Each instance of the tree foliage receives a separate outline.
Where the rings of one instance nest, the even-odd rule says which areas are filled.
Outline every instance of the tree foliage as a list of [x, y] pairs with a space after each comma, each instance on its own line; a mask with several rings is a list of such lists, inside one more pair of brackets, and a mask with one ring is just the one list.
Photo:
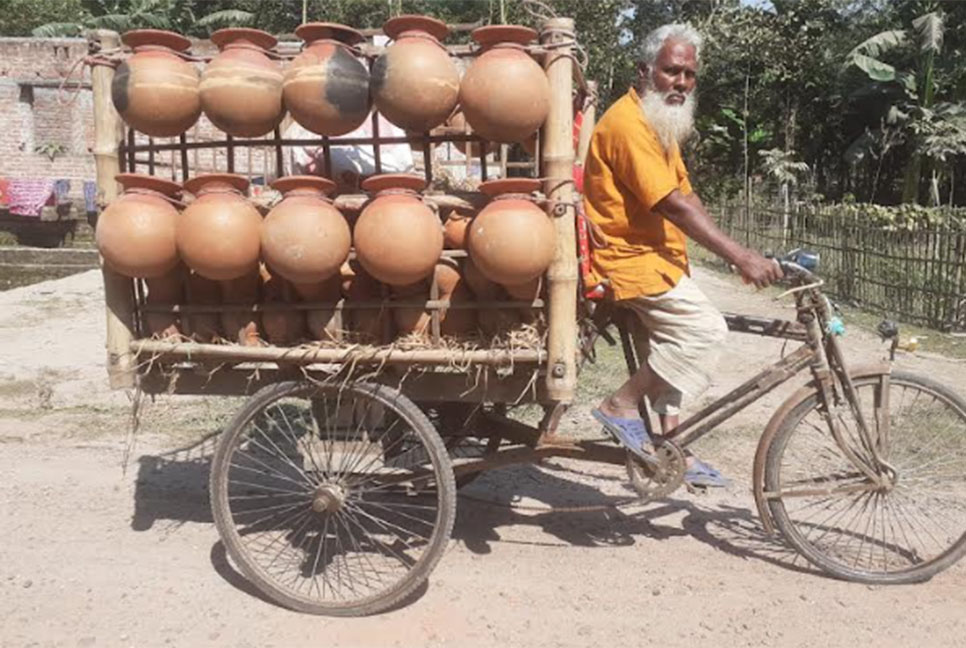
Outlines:
[[[453, 23], [518, 23], [536, 25], [547, 10], [574, 17], [588, 62], [587, 77], [598, 81], [601, 112], [634, 81], [638, 51], [646, 32], [666, 22], [689, 21], [704, 34], [706, 44], [699, 81], [698, 131], [701, 135], [686, 154], [696, 184], [704, 194], [738, 193], [751, 186], [795, 188], [791, 177], [779, 182], [775, 170], [793, 164], [807, 165], [808, 173], [794, 176], [799, 191], [813, 191], [831, 200], [846, 197], [889, 204], [942, 195], [943, 201], [966, 205], [966, 152], [963, 143], [963, 118], [966, 95], [966, 3], [943, 0], [774, 0], [752, 3], [735, 0], [515, 0], [5, 0], [10, 8], [0, 14], [0, 35], [79, 34], [88, 27], [132, 28], [159, 27], [203, 38], [218, 28], [234, 25], [255, 26], [280, 35], [290, 34], [303, 19], [341, 22], [361, 28], [377, 27], [394, 14], [423, 12]], [[468, 39], [464, 33], [452, 36], [455, 41]]]

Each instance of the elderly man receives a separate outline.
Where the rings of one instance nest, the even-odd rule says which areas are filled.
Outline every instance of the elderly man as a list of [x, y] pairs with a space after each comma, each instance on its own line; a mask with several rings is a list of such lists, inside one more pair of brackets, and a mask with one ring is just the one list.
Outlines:
[[[679, 147], [692, 134], [696, 82], [702, 39], [689, 25], [673, 24], [660, 27], [647, 36], [636, 85], [604, 114], [594, 131], [585, 170], [585, 206], [587, 215], [602, 241], [593, 254], [592, 278], [608, 282], [612, 297], [639, 317], [648, 334], [648, 359], [632, 377], [598, 406], [592, 413], [617, 440], [647, 461], [650, 440], [647, 425], [638, 412], [645, 395], [659, 416], [663, 433], [673, 434], [683, 393], [694, 398], [707, 389], [727, 328], [722, 316], [690, 278], [686, 246], [687, 236], [737, 267], [746, 282], [762, 288], [782, 277], [777, 263], [739, 245], [717, 228], [691, 187]], [[723, 486], [727, 482], [716, 469], [690, 456], [685, 480], [692, 485]]]

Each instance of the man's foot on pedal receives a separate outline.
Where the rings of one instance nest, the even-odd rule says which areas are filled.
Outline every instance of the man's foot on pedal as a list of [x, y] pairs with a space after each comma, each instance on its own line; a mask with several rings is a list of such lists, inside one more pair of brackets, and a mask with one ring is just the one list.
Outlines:
[[603, 428], [619, 445], [623, 446], [643, 461], [654, 466], [658, 462], [653, 454], [645, 450], [645, 444], [649, 445], [651, 441], [644, 421], [639, 418], [622, 418], [606, 414], [599, 409], [593, 409], [592, 413], [593, 417], [602, 424]]
[[693, 487], [708, 488], [721, 488], [729, 485], [730, 481], [721, 474], [717, 469], [695, 457], [690, 457], [688, 461], [689, 464], [685, 471], [684, 480], [686, 484]]

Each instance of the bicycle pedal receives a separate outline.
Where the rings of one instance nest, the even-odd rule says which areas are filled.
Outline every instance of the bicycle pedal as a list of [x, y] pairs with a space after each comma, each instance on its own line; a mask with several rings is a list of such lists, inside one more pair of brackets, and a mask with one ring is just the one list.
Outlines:
[[707, 495], [708, 490], [708, 486], [690, 484], [685, 482], [685, 486], [688, 493], [692, 494], [701, 495]]

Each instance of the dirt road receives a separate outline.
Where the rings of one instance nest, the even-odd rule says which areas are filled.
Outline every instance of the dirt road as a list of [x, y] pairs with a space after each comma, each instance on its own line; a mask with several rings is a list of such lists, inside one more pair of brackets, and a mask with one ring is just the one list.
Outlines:
[[[624, 492], [619, 472], [605, 468], [559, 464], [506, 470], [482, 477], [465, 491], [451, 546], [425, 588], [408, 605], [377, 617], [345, 620], [301, 616], [260, 599], [228, 563], [211, 521], [206, 492], [206, 471], [212, 440], [196, 443], [216, 430], [233, 403], [181, 399], [149, 405], [125, 471], [128, 398], [106, 390], [98, 274], [90, 273], [0, 294], [0, 607], [0, 646], [482, 646], [695, 645], [762, 646], [961, 646], [966, 632], [966, 565], [961, 564], [920, 586], [876, 588], [839, 582], [816, 573], [760, 530], [747, 484], [755, 441], [781, 394], [774, 394], [725, 426], [701, 451], [735, 478], [733, 487], [706, 497], [681, 493], [666, 502], [614, 512], [560, 515], [527, 508], [514, 510], [485, 503], [511, 501], [533, 508], [601, 502], [601, 492]], [[734, 335], [712, 393], [722, 393], [780, 353], [781, 343]], [[699, 271], [698, 281], [723, 309], [780, 315], [782, 306], [722, 276]], [[569, 432], [592, 430], [586, 406], [618, 378], [616, 353], [605, 351], [600, 366], [582, 381], [583, 401], [564, 421]], [[965, 384], [966, 364], [938, 358], [905, 356], [898, 363], [958, 387]], [[867, 333], [848, 331], [853, 358], [880, 358], [881, 346]]]

